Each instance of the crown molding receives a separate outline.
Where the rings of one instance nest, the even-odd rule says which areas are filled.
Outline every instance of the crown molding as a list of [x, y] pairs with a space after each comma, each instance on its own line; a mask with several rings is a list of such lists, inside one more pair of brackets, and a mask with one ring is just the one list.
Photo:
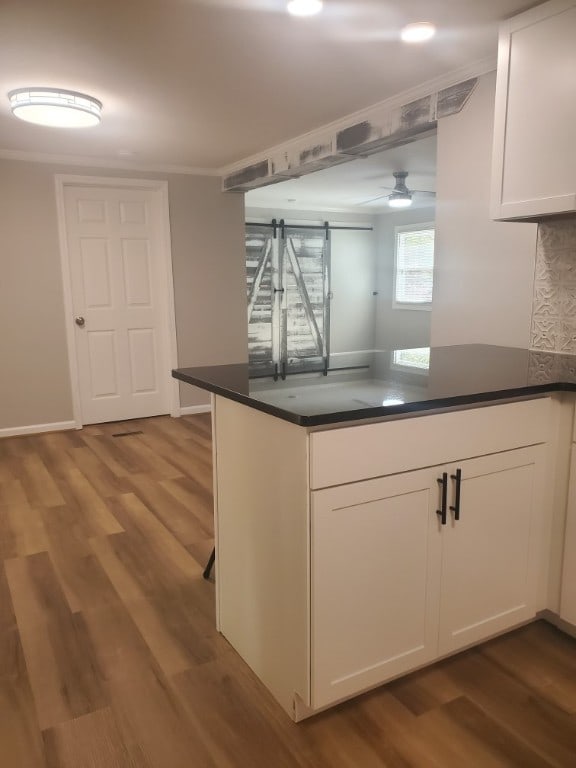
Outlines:
[[87, 156], [65, 155], [0, 149], [0, 159], [27, 162], [96, 168], [103, 168], [123, 170], [137, 172], [220, 177], [220, 171], [214, 168], [208, 169], [189, 166], [138, 163]]
[[274, 215], [281, 215], [286, 219], [291, 217], [296, 218], [303, 218], [305, 214], [312, 212], [353, 215], [360, 216], [368, 218], [372, 218], [382, 212], [376, 210], [364, 212], [358, 210], [358, 206], [327, 206], [314, 204], [310, 204], [310, 208], [305, 208], [289, 209], [273, 203], [262, 203], [250, 201], [246, 206], [246, 218], [255, 218], [262, 217], [261, 211], [274, 211]]

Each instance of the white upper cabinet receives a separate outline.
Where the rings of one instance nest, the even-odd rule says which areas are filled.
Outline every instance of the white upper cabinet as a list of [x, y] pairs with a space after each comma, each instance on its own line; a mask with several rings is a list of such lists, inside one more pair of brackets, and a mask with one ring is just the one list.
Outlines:
[[500, 29], [494, 140], [491, 218], [499, 220], [531, 218], [576, 211], [576, 0], [553, 0], [508, 20]]

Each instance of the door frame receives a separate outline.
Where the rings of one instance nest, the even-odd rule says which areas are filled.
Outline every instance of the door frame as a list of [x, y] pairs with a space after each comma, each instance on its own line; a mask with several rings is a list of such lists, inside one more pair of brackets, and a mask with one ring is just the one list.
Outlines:
[[64, 191], [66, 187], [76, 186], [147, 190], [154, 192], [160, 215], [159, 248], [163, 278], [160, 294], [162, 298], [164, 320], [161, 337], [169, 367], [167, 374], [168, 409], [171, 416], [178, 417], [181, 412], [178, 382], [171, 376], [170, 370], [177, 367], [177, 349], [171, 240], [168, 193], [168, 182], [164, 180], [155, 180], [113, 177], [62, 174], [55, 174], [56, 199], [62, 282], [63, 288], [65, 323], [74, 424], [76, 429], [83, 428], [78, 368], [78, 359], [74, 329], [70, 320], [73, 315], [73, 298], [70, 268], [70, 257], [68, 248]]

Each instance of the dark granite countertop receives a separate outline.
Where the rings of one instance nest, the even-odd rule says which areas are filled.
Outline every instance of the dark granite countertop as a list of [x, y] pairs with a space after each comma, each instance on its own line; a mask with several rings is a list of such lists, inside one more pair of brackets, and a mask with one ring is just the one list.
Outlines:
[[247, 364], [175, 369], [172, 373], [175, 378], [302, 426], [317, 426], [341, 422], [376, 418], [540, 394], [559, 390], [576, 391], [576, 356], [505, 347], [473, 344], [414, 350], [382, 350], [363, 357], [359, 368], [341, 366], [325, 375], [321, 373], [303, 373], [276, 380], [269, 378], [250, 378]]

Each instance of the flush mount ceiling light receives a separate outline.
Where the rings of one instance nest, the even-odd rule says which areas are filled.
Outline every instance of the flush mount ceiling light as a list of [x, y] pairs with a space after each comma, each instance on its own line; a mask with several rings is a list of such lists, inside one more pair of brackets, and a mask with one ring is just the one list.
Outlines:
[[311, 16], [317, 14], [322, 10], [323, 4], [322, 0], [291, 0], [287, 4], [287, 10], [291, 15], [302, 16]]
[[90, 96], [77, 92], [59, 89], [37, 87], [39, 88], [23, 88], [12, 91], [8, 94], [12, 112], [16, 117], [29, 122], [46, 126], [76, 128], [96, 126], [100, 121], [102, 106], [101, 102]]
[[409, 24], [402, 29], [400, 35], [402, 41], [406, 42], [415, 43], [424, 42], [431, 39], [436, 34], [436, 29], [434, 25], [428, 22], [419, 22]]

